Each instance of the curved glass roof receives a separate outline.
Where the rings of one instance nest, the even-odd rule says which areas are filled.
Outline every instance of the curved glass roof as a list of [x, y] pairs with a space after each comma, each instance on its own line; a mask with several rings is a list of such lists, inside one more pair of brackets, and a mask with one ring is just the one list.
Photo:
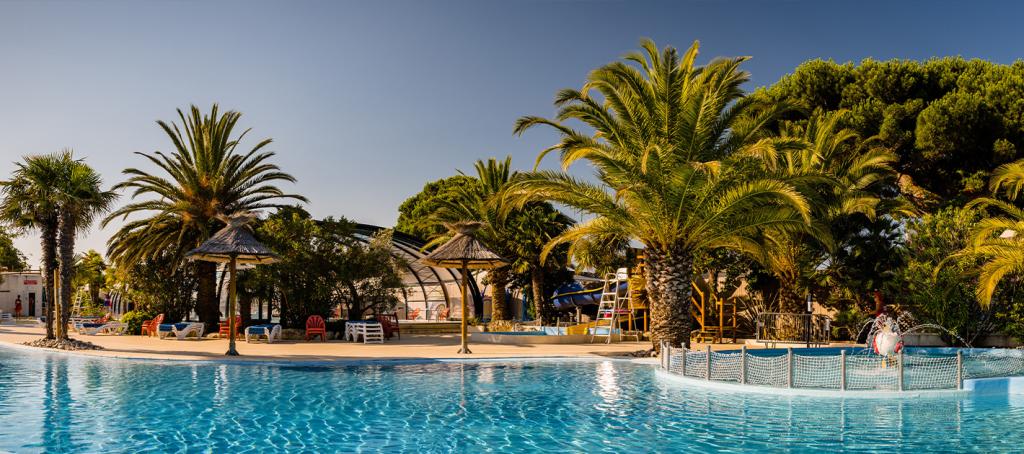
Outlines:
[[[460, 279], [459, 270], [428, 266], [419, 261], [426, 255], [420, 251], [425, 244], [423, 240], [394, 230], [392, 237], [392, 254], [404, 261], [406, 270], [403, 274], [404, 288], [400, 297], [403, 302], [398, 309], [399, 319], [435, 320], [442, 308], [450, 308], [450, 316], [458, 318], [461, 305], [460, 296]], [[367, 242], [376, 234], [387, 229], [383, 227], [365, 224], [356, 224], [355, 235], [360, 241]], [[470, 290], [472, 301], [473, 313], [478, 314], [483, 313], [483, 300], [475, 279], [470, 279]]]

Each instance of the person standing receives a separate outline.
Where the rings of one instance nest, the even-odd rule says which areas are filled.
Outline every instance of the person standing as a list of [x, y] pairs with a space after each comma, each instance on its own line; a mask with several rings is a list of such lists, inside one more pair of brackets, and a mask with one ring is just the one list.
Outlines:
[[19, 294], [16, 298], [15, 303], [14, 310], [15, 318], [19, 318], [21, 317], [22, 307], [22, 302]]

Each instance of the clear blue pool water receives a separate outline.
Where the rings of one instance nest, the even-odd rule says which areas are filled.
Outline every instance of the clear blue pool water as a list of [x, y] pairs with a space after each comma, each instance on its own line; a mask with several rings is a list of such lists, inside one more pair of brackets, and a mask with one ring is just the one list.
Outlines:
[[656, 374], [653, 366], [606, 360], [491, 362], [330, 366], [279, 366], [163, 363], [89, 358], [0, 348], [0, 451], [25, 452], [355, 452], [740, 452], [1021, 452], [1024, 400], [1018, 397], [937, 397], [917, 399], [819, 398], [687, 389], [671, 379]]

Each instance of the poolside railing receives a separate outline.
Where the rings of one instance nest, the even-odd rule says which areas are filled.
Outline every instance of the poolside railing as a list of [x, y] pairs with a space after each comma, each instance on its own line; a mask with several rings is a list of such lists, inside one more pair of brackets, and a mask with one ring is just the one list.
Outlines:
[[661, 368], [671, 374], [701, 380], [770, 387], [843, 391], [852, 390], [860, 391], [951, 390], [962, 389], [965, 376], [964, 355], [958, 350], [954, 356], [905, 355], [901, 353], [889, 359], [867, 354], [848, 354], [845, 349], [835, 354], [798, 354], [790, 347], [782, 354], [760, 349], [756, 354], [749, 352], [745, 346], [738, 351], [714, 352], [709, 346], [702, 350], [691, 350], [662, 343]]
[[757, 342], [773, 345], [779, 343], [805, 343], [811, 345], [826, 345], [830, 342], [831, 330], [831, 318], [822, 314], [770, 313], [757, 314], [755, 334]]

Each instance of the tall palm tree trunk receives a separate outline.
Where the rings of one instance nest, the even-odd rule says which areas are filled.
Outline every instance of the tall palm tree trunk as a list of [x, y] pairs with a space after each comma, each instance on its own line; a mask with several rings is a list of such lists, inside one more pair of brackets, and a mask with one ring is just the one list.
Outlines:
[[503, 267], [490, 270], [489, 278], [491, 287], [492, 312], [491, 315], [491, 321], [508, 320], [508, 314], [506, 300], [506, 290], [508, 283], [508, 273]]
[[543, 268], [539, 266], [534, 266], [531, 270], [531, 286], [535, 316], [540, 320], [542, 324], [549, 322], [553, 317], [553, 307], [549, 298], [546, 297], [544, 289], [545, 283]]
[[650, 301], [651, 321], [651, 339], [655, 349], [660, 349], [660, 342], [665, 341], [674, 346], [689, 346], [692, 322], [691, 305], [693, 266], [692, 254], [681, 251], [661, 251], [648, 248], [646, 258], [647, 289]]
[[55, 327], [55, 333], [59, 339], [68, 339], [67, 327], [70, 320], [71, 304], [73, 289], [72, 280], [74, 276], [74, 259], [75, 237], [77, 226], [75, 215], [72, 210], [66, 209], [60, 213], [57, 242], [59, 261], [58, 267], [60, 280], [59, 288], [60, 319]]
[[779, 275], [779, 288], [780, 306], [781, 312], [790, 313], [805, 313], [803, 294], [795, 277], [784, 275]]
[[56, 299], [57, 292], [53, 276], [58, 267], [57, 256], [57, 228], [56, 224], [46, 224], [41, 227], [42, 276], [43, 286], [47, 294], [46, 305], [44, 313], [46, 322], [46, 339], [55, 339], [54, 326], [54, 306], [58, 303]]
[[205, 328], [206, 332], [216, 332], [219, 328], [220, 315], [219, 302], [217, 298], [216, 279], [217, 265], [213, 262], [199, 261], [194, 265], [197, 267], [198, 283], [196, 307], [195, 311], [201, 322], [205, 324]]

